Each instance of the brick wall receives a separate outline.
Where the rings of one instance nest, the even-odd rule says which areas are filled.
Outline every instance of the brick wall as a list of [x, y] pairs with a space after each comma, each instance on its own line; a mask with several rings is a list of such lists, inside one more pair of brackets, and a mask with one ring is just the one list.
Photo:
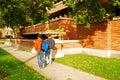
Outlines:
[[77, 30], [76, 31], [76, 26], [72, 20], [64, 19], [58, 19], [58, 20], [51, 22], [48, 24], [39, 24], [32, 27], [27, 27], [21, 31], [23, 33], [21, 34], [26, 34], [38, 32], [43, 32], [47, 30], [48, 29], [53, 30], [57, 29], [61, 29], [65, 31], [67, 33], [61, 37], [63, 38], [61, 39], [66, 40], [73, 40], [77, 39], [77, 35], [75, 35]]
[[107, 27], [107, 22], [103, 22], [101, 23], [97, 23], [91, 24], [91, 27], [89, 29], [87, 28], [83, 25], [79, 25], [77, 28], [78, 39], [81, 41], [81, 45], [85, 48], [89, 48], [100, 49], [107, 49], [108, 47], [107, 43], [108, 35], [107, 30], [108, 32]]
[[26, 28], [25, 30], [26, 32], [24, 33], [37, 32], [44, 31], [48, 29], [53, 29], [53, 30], [57, 29], [61, 29], [65, 31], [67, 33], [61, 37], [63, 38], [61, 39], [66, 40], [79, 40], [80, 42], [78, 44], [82, 45], [83, 48], [102, 49], [100, 50], [120, 50], [120, 44], [119, 46], [120, 40], [120, 34], [119, 36], [120, 32], [120, 20], [106, 21], [99, 23], [98, 23], [91, 24], [91, 27], [89, 29], [84, 26], [86, 25], [80, 25], [76, 26], [74, 22], [72, 20], [64, 19], [58, 19], [58, 20], [51, 22], [48, 24], [43, 24], [37, 25], [34, 27]]
[[76, 30], [77, 32], [75, 23], [71, 20], [63, 19], [59, 19], [59, 20], [51, 22], [49, 25], [49, 29], [53, 29], [53, 30], [58, 28], [62, 30], [65, 30], [63, 31], [67, 33], [66, 34], [62, 36], [64, 40], [73, 40], [77, 39]]
[[120, 20], [113, 20], [115, 21], [110, 21], [111, 29], [111, 49], [114, 50], [119, 50], [120, 52]]
[[78, 39], [81, 41], [81, 45], [85, 48], [101, 49], [104, 50], [120, 50], [120, 44], [119, 46], [120, 42], [120, 20], [114, 20], [112, 21], [106, 21], [101, 23], [97, 23], [91, 24], [91, 25], [90, 29], [85, 28], [85, 26], [83, 25], [79, 25], [77, 28]]
[[27, 34], [36, 32], [45, 31], [46, 29], [46, 24], [38, 24], [33, 26], [27, 27], [26, 27], [23, 29], [21, 31], [22, 34]]

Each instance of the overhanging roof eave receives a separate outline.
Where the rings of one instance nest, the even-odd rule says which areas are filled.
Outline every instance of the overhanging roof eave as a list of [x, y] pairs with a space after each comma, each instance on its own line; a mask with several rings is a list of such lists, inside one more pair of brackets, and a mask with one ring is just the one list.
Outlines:
[[39, 34], [66, 34], [66, 32], [33, 32], [31, 33], [24, 33], [21, 35], [26, 35]]

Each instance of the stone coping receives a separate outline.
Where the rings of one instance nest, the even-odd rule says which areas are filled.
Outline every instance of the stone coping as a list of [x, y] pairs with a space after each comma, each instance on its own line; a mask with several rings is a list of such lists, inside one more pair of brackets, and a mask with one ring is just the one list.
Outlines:
[[[55, 43], [67, 43], [76, 42], [80, 42], [80, 40], [64, 40], [54, 39], [55, 41]], [[34, 42], [36, 40], [34, 39], [10, 39], [12, 40], [16, 40], [20, 41], [20, 40], [28, 42]]]

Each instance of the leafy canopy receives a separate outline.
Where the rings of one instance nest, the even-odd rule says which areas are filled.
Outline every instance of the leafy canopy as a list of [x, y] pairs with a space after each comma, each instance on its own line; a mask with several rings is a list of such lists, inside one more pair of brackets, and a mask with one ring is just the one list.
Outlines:
[[113, 16], [115, 16], [114, 9], [114, 7], [116, 7], [120, 8], [120, 1], [118, 0], [107, 0], [110, 2], [103, 4], [102, 0], [0, 0], [0, 27], [3, 27], [4, 25], [11, 26], [9, 27], [14, 28], [14, 26], [18, 26], [19, 25], [24, 26], [31, 25], [39, 23], [43, 23], [49, 20], [49, 13], [46, 11], [51, 8], [52, 8], [55, 2], [64, 1], [65, 1], [65, 3], [71, 10], [70, 14], [71, 13], [76, 24], [81, 24], [83, 23], [87, 25], [88, 26], [90, 26], [90, 23], [95, 22], [100, 22], [107, 19], [112, 19]]
[[83, 23], [87, 25], [88, 26], [90, 26], [90, 23], [96, 22], [100, 22], [107, 19], [112, 19], [113, 16], [115, 16], [114, 9], [115, 6], [119, 6], [120, 9], [120, 1], [118, 0], [107, 0], [110, 2], [106, 3], [103, 3], [103, 0], [65, 0], [65, 4], [71, 9], [72, 9], [70, 13], [72, 14], [73, 18], [77, 25], [78, 24], [83, 24]]
[[49, 13], [48, 15], [47, 10], [48, 9], [50, 9], [53, 5], [53, 1], [55, 0], [0, 0], [0, 25], [1, 25], [0, 27], [5, 26], [2, 24], [4, 24], [13, 28], [15, 26], [22, 25], [20, 26], [32, 25], [40, 22], [42, 23], [48, 20]]

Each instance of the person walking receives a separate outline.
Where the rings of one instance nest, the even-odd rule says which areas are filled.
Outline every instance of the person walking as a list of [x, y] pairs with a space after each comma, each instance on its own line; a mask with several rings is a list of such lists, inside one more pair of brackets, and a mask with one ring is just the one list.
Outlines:
[[[48, 39], [45, 41], [48, 43], [49, 49], [47, 53], [46, 52], [46, 57], [47, 59], [46, 58], [47, 64], [50, 63], [51, 65], [52, 61], [52, 54], [53, 50], [52, 50], [55, 44], [55, 42], [53, 38], [52, 38], [50, 34], [46, 35], [48, 36]], [[48, 55], [49, 57], [48, 59], [47, 57]]]
[[42, 42], [43, 42], [41, 34], [38, 34], [38, 36], [36, 40], [35, 39], [35, 44], [34, 45], [36, 52], [37, 50], [38, 63], [38, 64], [40, 68], [44, 67], [44, 55], [42, 50], [41, 49]]

